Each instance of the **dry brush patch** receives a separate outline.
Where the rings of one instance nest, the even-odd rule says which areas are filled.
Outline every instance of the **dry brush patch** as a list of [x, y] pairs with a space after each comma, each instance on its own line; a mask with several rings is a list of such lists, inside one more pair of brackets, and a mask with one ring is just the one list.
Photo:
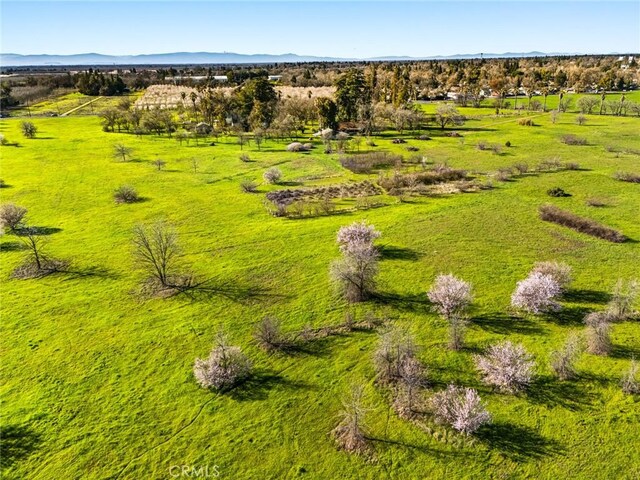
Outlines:
[[545, 205], [540, 207], [539, 213], [542, 220], [554, 223], [568, 227], [580, 232], [615, 243], [624, 243], [628, 238], [620, 232], [611, 228], [600, 224], [592, 219], [584, 218], [567, 211], [562, 210], [552, 205]]

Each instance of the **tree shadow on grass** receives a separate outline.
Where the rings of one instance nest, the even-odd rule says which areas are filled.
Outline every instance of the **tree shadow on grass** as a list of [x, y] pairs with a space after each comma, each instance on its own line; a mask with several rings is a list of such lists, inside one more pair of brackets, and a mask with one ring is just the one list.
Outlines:
[[547, 321], [560, 325], [573, 326], [582, 325], [585, 316], [592, 311], [592, 309], [578, 306], [572, 307], [563, 307], [560, 311], [547, 313], [542, 317]]
[[186, 296], [195, 301], [205, 301], [217, 297], [223, 297], [235, 302], [243, 303], [244, 302], [257, 301], [269, 298], [285, 298], [287, 295], [273, 293], [268, 289], [259, 286], [241, 285], [234, 281], [219, 282], [214, 279], [209, 279], [190, 285], [177, 287], [178, 293]]
[[534, 403], [545, 405], [549, 407], [554, 407], [559, 406], [572, 411], [578, 411], [591, 405], [595, 398], [593, 394], [575, 381], [561, 381], [552, 377], [540, 377], [527, 389], [526, 394], [527, 399]]
[[640, 359], [640, 347], [633, 346], [627, 345], [616, 345], [614, 344], [610, 353], [611, 358], [624, 359], [629, 359], [633, 358]]
[[611, 296], [609, 293], [595, 290], [583, 289], [571, 289], [564, 294], [562, 298], [567, 301], [574, 303], [590, 303], [605, 304], [610, 300]]
[[228, 396], [238, 401], [250, 401], [263, 400], [267, 398], [270, 391], [276, 388], [289, 391], [311, 388], [306, 383], [289, 379], [275, 373], [263, 370], [257, 370], [245, 381], [228, 392]]
[[[62, 231], [62, 229], [57, 227], [49, 227], [29, 226], [28, 229], [32, 235], [43, 236], [51, 235]], [[19, 235], [22, 235], [22, 230], [18, 230], [16, 233]]]
[[27, 249], [26, 245], [20, 242], [10, 241], [6, 242], [0, 243], [0, 252], [22, 251]]
[[528, 318], [514, 316], [499, 312], [493, 312], [479, 315], [471, 319], [472, 323], [478, 325], [484, 330], [500, 334], [518, 333], [521, 334], [544, 334], [546, 331], [543, 326]]
[[408, 248], [403, 247], [399, 247], [391, 245], [380, 245], [378, 249], [383, 260], [403, 260], [414, 261], [419, 259], [421, 255], [413, 250]]
[[108, 269], [100, 266], [77, 267], [73, 267], [68, 268], [64, 273], [67, 274], [67, 279], [80, 278], [92, 278], [117, 279], [121, 276]]
[[414, 294], [400, 294], [392, 292], [378, 292], [372, 295], [371, 300], [381, 305], [388, 306], [403, 310], [415, 312], [431, 312], [430, 303], [427, 297], [426, 293]]
[[35, 451], [41, 442], [41, 436], [25, 425], [2, 425], [0, 428], [0, 438], [2, 445], [2, 452], [0, 456], [0, 468], [4, 470], [11, 467], [17, 462], [27, 457]]
[[495, 423], [486, 426], [479, 430], [477, 437], [492, 449], [497, 450], [505, 456], [515, 461], [525, 461], [531, 459], [538, 460], [548, 456], [562, 453], [563, 449], [559, 443], [554, 440], [548, 439], [542, 436], [533, 429], [529, 427], [505, 423]]

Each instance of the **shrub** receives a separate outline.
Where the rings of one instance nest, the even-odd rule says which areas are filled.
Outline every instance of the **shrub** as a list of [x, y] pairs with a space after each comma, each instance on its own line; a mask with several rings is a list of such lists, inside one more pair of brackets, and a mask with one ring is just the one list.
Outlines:
[[628, 239], [620, 232], [600, 224], [593, 220], [577, 216], [570, 212], [564, 211], [554, 206], [549, 205], [545, 205], [540, 208], [539, 214], [542, 220], [559, 224], [573, 229], [577, 231], [615, 243], [622, 243]]
[[21, 131], [24, 137], [27, 138], [31, 139], [35, 137], [37, 133], [38, 129], [32, 122], [28, 121], [22, 121], [20, 125]]
[[127, 185], [123, 185], [116, 189], [113, 195], [116, 203], [134, 203], [140, 200], [140, 198], [137, 193], [133, 187]]
[[636, 280], [631, 280], [626, 283], [622, 280], [618, 280], [615, 286], [611, 299], [607, 305], [607, 315], [611, 321], [623, 321], [633, 318], [636, 314], [634, 307], [640, 294], [640, 283]]
[[528, 164], [524, 163], [517, 163], [513, 165], [513, 168], [517, 171], [519, 175], [523, 175], [527, 173], [529, 171], [529, 167]]
[[299, 142], [294, 142], [287, 145], [286, 150], [290, 152], [298, 152], [309, 151], [311, 148], [311, 144], [303, 144]]
[[389, 192], [405, 188], [411, 188], [420, 185], [433, 185], [461, 180], [465, 180], [469, 174], [464, 170], [454, 169], [442, 164], [436, 164], [429, 170], [408, 174], [402, 174], [396, 171], [392, 175], [380, 176], [377, 183], [383, 188]]
[[356, 253], [361, 250], [366, 249], [374, 249], [373, 242], [382, 235], [373, 225], [367, 224], [365, 220], [360, 222], [355, 222], [350, 225], [341, 227], [338, 232], [336, 240], [342, 253], [347, 254]]
[[276, 167], [272, 167], [265, 171], [263, 175], [263, 179], [268, 183], [272, 184], [276, 184], [279, 183], [282, 177], [282, 173], [280, 169]]
[[587, 118], [585, 115], [579, 114], [575, 118], [576, 124], [583, 126], [582, 125], [586, 124], [587, 120]]
[[408, 146], [407, 145], [406, 150], [411, 152], [415, 152], [419, 151], [419, 148], [414, 146]]
[[620, 172], [620, 171], [614, 173], [613, 178], [617, 180], [626, 182], [635, 183], [640, 183], [640, 174], [629, 172]]
[[571, 334], [561, 349], [553, 351], [551, 355], [551, 368], [560, 380], [568, 380], [574, 378], [576, 375], [576, 369], [575, 364], [579, 358], [582, 350], [579, 335]]
[[8, 228], [13, 232], [19, 230], [23, 225], [24, 218], [27, 213], [27, 209], [8, 202], [0, 207], [0, 227], [4, 228]]
[[621, 387], [624, 393], [629, 394], [640, 394], [640, 382], [638, 379], [638, 373], [639, 371], [638, 364], [635, 359], [632, 359], [630, 366], [626, 373], [624, 375], [621, 381]]
[[578, 163], [574, 162], [567, 162], [564, 164], [564, 168], [567, 170], [578, 170], [580, 169], [580, 165]]
[[251, 180], [242, 180], [240, 184], [240, 187], [243, 192], [248, 193], [254, 193], [257, 191], [257, 187], [258, 187], [257, 183]]
[[491, 147], [492, 153], [496, 155], [500, 155], [502, 152], [502, 146], [499, 144], [492, 144]]
[[523, 126], [535, 126], [535, 125], [534, 121], [530, 118], [522, 118], [518, 120], [518, 125]]
[[497, 181], [506, 182], [510, 180], [513, 172], [511, 168], [507, 167], [502, 167], [504, 168], [499, 168], [495, 173], [495, 178]]
[[6, 138], [3, 134], [0, 134], [0, 146], [5, 146], [9, 144], [8, 140]]
[[547, 189], [547, 194], [552, 197], [567, 197], [571, 196], [571, 195], [559, 187], [555, 187], [548, 190]]
[[207, 358], [203, 359], [196, 359], [194, 366], [194, 374], [197, 382], [204, 388], [212, 388], [218, 390], [225, 390], [233, 387], [250, 376], [251, 370], [251, 363], [248, 358], [244, 355], [239, 347], [235, 346], [229, 346], [226, 339], [223, 335], [218, 335], [214, 347]]
[[554, 261], [544, 261], [542, 262], [536, 262], [533, 267], [531, 273], [537, 273], [550, 276], [559, 286], [562, 291], [566, 291], [572, 282], [572, 269], [568, 264]]
[[585, 139], [572, 134], [566, 134], [561, 137], [561, 141], [567, 145], [587, 145], [587, 140]]
[[481, 151], [487, 150], [489, 147], [488, 143], [486, 141], [482, 140], [476, 143], [476, 148]]
[[512, 145], [510, 141], [506, 141], [505, 143], [505, 147], [509, 148], [509, 147], [513, 146]]
[[364, 405], [363, 399], [364, 395], [364, 389], [360, 386], [353, 386], [349, 397], [343, 401], [343, 408], [340, 414], [341, 419], [338, 425], [331, 433], [340, 448], [350, 453], [365, 453], [370, 449], [366, 434], [365, 418], [367, 410]]
[[551, 276], [536, 272], [532, 272], [527, 278], [517, 283], [516, 288], [511, 298], [511, 305], [516, 308], [523, 310], [530, 313], [537, 314], [554, 310], [558, 310], [562, 307], [554, 300], [562, 291], [561, 285]]
[[610, 352], [612, 345], [610, 337], [611, 326], [609, 317], [606, 312], [592, 312], [585, 317], [584, 321], [587, 326], [587, 351], [591, 354], [605, 356]]
[[596, 197], [588, 197], [585, 202], [587, 206], [596, 207], [603, 207], [607, 205], [606, 201], [600, 198]]
[[431, 405], [436, 421], [449, 425], [454, 429], [464, 434], [469, 435], [475, 432], [483, 425], [491, 422], [491, 417], [475, 389], [459, 387], [450, 384], [446, 390], [434, 394], [431, 400]]
[[513, 345], [511, 342], [507, 341], [502, 343], [490, 346], [484, 355], [476, 355], [475, 358], [476, 367], [480, 372], [485, 383], [494, 386], [507, 393], [514, 393], [527, 387], [531, 382], [534, 376], [534, 372], [535, 362], [522, 345]]
[[242, 162], [250, 162], [251, 160], [249, 155], [245, 153], [244, 153], [240, 155], [239, 158]]

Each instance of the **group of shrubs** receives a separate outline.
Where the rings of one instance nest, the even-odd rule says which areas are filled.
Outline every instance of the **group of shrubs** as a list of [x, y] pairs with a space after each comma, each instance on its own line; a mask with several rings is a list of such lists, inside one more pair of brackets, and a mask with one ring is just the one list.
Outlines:
[[545, 221], [551, 222], [571, 228], [577, 231], [615, 243], [624, 243], [628, 238], [620, 232], [616, 230], [601, 224], [591, 219], [579, 216], [567, 211], [561, 209], [552, 205], [542, 205], [539, 210], [540, 218]]
[[339, 161], [343, 167], [355, 173], [370, 173], [375, 169], [379, 168], [398, 167], [402, 164], [403, 158], [401, 155], [394, 154], [386, 152], [370, 152], [357, 155], [340, 156]]

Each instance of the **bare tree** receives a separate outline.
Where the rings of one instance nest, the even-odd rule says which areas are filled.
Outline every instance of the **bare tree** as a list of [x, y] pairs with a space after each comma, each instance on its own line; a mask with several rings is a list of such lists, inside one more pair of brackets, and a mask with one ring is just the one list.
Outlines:
[[445, 104], [437, 106], [435, 118], [437, 124], [443, 129], [448, 125], [462, 125], [464, 122], [464, 118], [453, 105]]
[[132, 149], [122, 144], [118, 144], [114, 145], [114, 157], [120, 159], [124, 162], [126, 162], [130, 157], [132, 153]]
[[172, 229], [162, 222], [149, 226], [138, 225], [134, 229], [133, 243], [135, 248], [135, 255], [139, 263], [149, 274], [153, 278], [163, 287], [175, 286], [176, 264], [176, 258], [179, 250], [177, 242], [177, 235]]
[[271, 184], [275, 184], [279, 183], [282, 177], [282, 173], [280, 169], [276, 167], [272, 167], [267, 170], [263, 173], [263, 178], [266, 182]]
[[621, 382], [621, 386], [624, 393], [631, 394], [640, 394], [640, 382], [638, 378], [639, 368], [637, 362], [634, 357], [631, 361], [629, 368], [622, 378]]
[[372, 249], [362, 249], [361, 251], [343, 255], [343, 257], [333, 262], [330, 271], [332, 280], [341, 291], [347, 301], [354, 303], [366, 300], [375, 289], [376, 281], [376, 277], [378, 273], [378, 260], [379, 256], [376, 250]]
[[5, 228], [9, 228], [10, 231], [15, 232], [19, 230], [24, 224], [24, 218], [27, 213], [27, 209], [8, 202], [0, 207], [0, 227]]
[[623, 321], [633, 318], [637, 313], [635, 310], [635, 305], [640, 295], [640, 283], [636, 280], [630, 280], [626, 283], [621, 279], [616, 282], [611, 299], [607, 305], [607, 312], [608, 316], [611, 321]]
[[270, 316], [266, 316], [257, 324], [254, 336], [258, 344], [267, 351], [282, 350], [290, 347], [292, 344], [291, 340], [282, 332], [281, 322], [277, 318]]
[[215, 337], [214, 347], [210, 353], [208, 358], [195, 360], [194, 369], [194, 375], [198, 383], [205, 388], [212, 388], [218, 390], [226, 390], [233, 387], [250, 376], [252, 367], [249, 359], [244, 355], [239, 347], [235, 346], [230, 346], [225, 335], [220, 333]]
[[576, 375], [576, 368], [575, 364], [579, 358], [582, 351], [581, 341], [579, 336], [575, 334], [571, 334], [567, 339], [565, 343], [561, 349], [553, 351], [551, 355], [551, 367], [560, 380], [568, 380], [574, 378]]
[[161, 159], [158, 158], [151, 163], [158, 169], [156, 170], [161, 171], [164, 167], [166, 164], [166, 162]]
[[340, 414], [341, 419], [338, 425], [332, 432], [334, 438], [341, 449], [351, 453], [365, 453], [370, 449], [366, 435], [365, 417], [368, 410], [364, 404], [364, 390], [362, 386], [353, 386], [349, 397], [343, 401], [343, 408]]
[[592, 312], [585, 317], [584, 321], [587, 326], [587, 351], [592, 354], [606, 356], [611, 350], [612, 345], [610, 335], [611, 327], [609, 315], [605, 312]]
[[456, 430], [467, 435], [474, 433], [483, 425], [491, 422], [491, 416], [482, 402], [476, 390], [474, 389], [449, 385], [447, 389], [437, 393], [432, 397], [431, 402], [432, 409], [435, 417], [438, 422], [447, 424]]
[[522, 345], [514, 345], [508, 341], [490, 346], [484, 355], [478, 355], [474, 356], [477, 369], [481, 372], [484, 382], [494, 386], [506, 393], [514, 393], [527, 387], [533, 379], [535, 362]]
[[27, 259], [15, 269], [12, 275], [15, 278], [25, 279], [41, 277], [52, 273], [64, 271], [69, 266], [69, 262], [49, 257], [45, 252], [45, 239], [40, 235], [38, 235], [37, 229], [32, 227], [25, 227], [20, 230], [19, 238], [25, 246], [28, 253]]

